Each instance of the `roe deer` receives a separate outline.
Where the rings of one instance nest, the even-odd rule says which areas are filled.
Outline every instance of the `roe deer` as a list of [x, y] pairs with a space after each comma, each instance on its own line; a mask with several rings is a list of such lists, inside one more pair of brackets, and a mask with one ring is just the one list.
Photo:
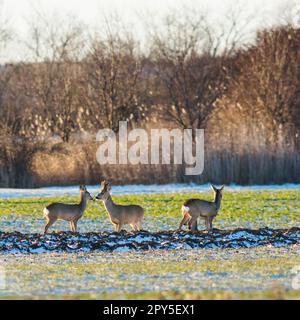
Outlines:
[[94, 200], [90, 194], [87, 190], [85, 186], [80, 186], [80, 192], [81, 200], [79, 204], [71, 204], [57, 203], [53, 203], [44, 208], [43, 212], [44, 216], [47, 221], [47, 223], [45, 227], [44, 234], [46, 234], [51, 225], [58, 219], [69, 221], [70, 225], [71, 232], [76, 232], [77, 228], [77, 224], [78, 220], [82, 217], [87, 205], [87, 200]]
[[224, 185], [219, 189], [212, 185], [211, 186], [215, 193], [215, 201], [213, 202], [197, 199], [189, 199], [185, 201], [181, 209], [182, 211], [183, 218], [179, 226], [179, 230], [181, 230], [182, 226], [188, 223], [189, 227], [192, 231], [197, 231], [197, 219], [200, 217], [205, 219], [206, 230], [212, 230], [212, 222], [219, 210], [221, 203], [222, 197], [222, 193]]
[[122, 225], [129, 224], [134, 231], [140, 231], [142, 222], [144, 215], [144, 211], [142, 207], [137, 205], [118, 205], [114, 203], [111, 197], [110, 193], [110, 189], [111, 189], [110, 185], [107, 181], [103, 181], [101, 184], [102, 187], [99, 194], [95, 198], [103, 201], [106, 209], [109, 214], [111, 222], [113, 223], [117, 232], [120, 232]]

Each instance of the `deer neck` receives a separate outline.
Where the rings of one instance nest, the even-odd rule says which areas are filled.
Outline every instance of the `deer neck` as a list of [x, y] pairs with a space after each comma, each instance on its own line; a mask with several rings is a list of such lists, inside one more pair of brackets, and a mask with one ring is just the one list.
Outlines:
[[215, 197], [215, 201], [214, 202], [216, 206], [217, 211], [218, 211], [221, 205], [221, 201], [222, 197], [221, 199], [221, 194], [216, 194]]
[[115, 205], [110, 194], [109, 195], [104, 201], [104, 204], [106, 208], [106, 209], [110, 215], [112, 215], [114, 211], [115, 207]]
[[79, 204], [79, 206], [81, 210], [82, 214], [85, 210], [87, 205], [87, 200], [84, 194], [85, 193], [81, 193], [81, 200]]

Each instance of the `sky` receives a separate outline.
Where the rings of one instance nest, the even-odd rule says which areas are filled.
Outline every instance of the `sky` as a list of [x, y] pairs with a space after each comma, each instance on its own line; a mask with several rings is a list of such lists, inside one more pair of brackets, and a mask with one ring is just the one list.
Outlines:
[[[21, 59], [22, 51], [20, 43], [26, 38], [28, 33], [27, 22], [34, 15], [36, 11], [63, 16], [71, 15], [77, 18], [89, 27], [99, 27], [99, 23], [104, 16], [116, 11], [122, 18], [126, 24], [130, 25], [139, 37], [143, 37], [145, 32], [144, 26], [141, 21], [145, 18], [152, 20], [167, 13], [170, 9], [175, 8], [179, 9], [184, 6], [188, 6], [203, 9], [213, 15], [215, 19], [221, 19], [228, 8], [236, 6], [237, 0], [132, 0], [0, 0], [2, 4], [1, 17], [2, 21], [8, 21], [8, 25], [14, 32], [14, 40], [0, 58], [1, 62]], [[254, 13], [256, 19], [258, 23], [266, 18], [270, 20], [274, 17], [279, 15], [283, 7], [292, 2], [300, 5], [300, 0], [240, 0], [239, 5], [245, 12]]]

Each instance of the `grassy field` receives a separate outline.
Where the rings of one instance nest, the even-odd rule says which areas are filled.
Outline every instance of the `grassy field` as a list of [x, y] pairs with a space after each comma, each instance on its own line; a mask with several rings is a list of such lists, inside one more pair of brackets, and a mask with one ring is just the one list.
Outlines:
[[242, 299], [246, 298], [283, 299], [289, 298], [300, 299], [300, 291], [293, 289], [291, 285], [294, 277], [293, 268], [300, 265], [299, 248], [268, 248], [261, 247], [252, 249], [202, 250], [153, 250], [146, 252], [123, 252], [113, 253], [101, 252], [97, 253], [21, 255], [0, 257], [2, 264], [6, 271], [6, 290], [0, 292], [1, 298], [62, 299], [172, 299]]
[[[284, 228], [300, 225], [300, 190], [275, 190], [273, 191], [254, 191], [224, 192], [223, 200], [219, 215], [215, 220], [215, 227], [223, 229], [240, 227], [257, 228], [265, 226], [272, 228]], [[133, 203], [142, 205], [145, 208], [146, 216], [145, 220], [147, 228], [152, 230], [173, 228], [177, 228], [179, 220], [181, 216], [180, 208], [184, 200], [190, 197], [200, 197], [203, 199], [212, 200], [213, 196], [212, 192], [208, 193], [197, 193], [135, 195], [117, 196], [113, 197], [116, 203], [125, 204]], [[12, 227], [16, 226], [16, 230], [23, 232], [34, 232], [34, 227], [40, 222], [42, 226], [44, 222], [42, 215], [43, 208], [48, 204], [55, 201], [70, 203], [79, 202], [79, 197], [67, 197], [63, 198], [46, 198], [0, 199], [0, 221], [3, 231], [13, 231]], [[102, 202], [89, 202], [88, 207], [83, 218], [79, 223], [79, 228], [81, 231], [97, 231], [101, 230], [101, 224], [104, 228], [112, 229], [108, 221], [108, 217]], [[18, 219], [25, 220], [25, 224], [22, 229], [18, 224]], [[88, 226], [91, 221], [100, 222], [94, 230], [93, 229], [94, 225]], [[41, 232], [39, 225], [35, 232]], [[66, 226], [68, 228], [67, 224], [63, 222], [62, 227]]]
[[[140, 298], [169, 299], [281, 299], [289, 298], [300, 299], [300, 291], [293, 289], [291, 284], [294, 276], [292, 269], [300, 265], [300, 246], [296, 245], [284, 248], [264, 247], [248, 249], [180, 250], [152, 250], [144, 252], [87, 253], [45, 254], [24, 254], [20, 255], [0, 254], [0, 263], [6, 273], [6, 289], [0, 291], [0, 298], [40, 298], [69, 299], [73, 298], [84, 299], [102, 299], [113, 298], [136, 299]], [[300, 190], [277, 190], [273, 191], [255, 191], [225, 192], [220, 212], [215, 221], [215, 227], [222, 229], [232, 229], [240, 227], [255, 228], [263, 227], [278, 228], [300, 227]], [[114, 197], [115, 201], [122, 204], [135, 203], [143, 205], [146, 210], [144, 229], [155, 231], [163, 229], [176, 229], [181, 216], [180, 207], [186, 197], [200, 197], [204, 199], [212, 199], [212, 193], [191, 194], [162, 194], [123, 196]], [[71, 203], [79, 198], [68, 198], [20, 199], [0, 200], [0, 231], [10, 232], [17, 231], [25, 233], [32, 232], [41, 232], [44, 222], [42, 215], [43, 207], [53, 201], [61, 201]], [[113, 230], [102, 203], [90, 202], [87, 210], [79, 225], [79, 232]], [[59, 222], [53, 226], [53, 231], [68, 229], [68, 223]]]

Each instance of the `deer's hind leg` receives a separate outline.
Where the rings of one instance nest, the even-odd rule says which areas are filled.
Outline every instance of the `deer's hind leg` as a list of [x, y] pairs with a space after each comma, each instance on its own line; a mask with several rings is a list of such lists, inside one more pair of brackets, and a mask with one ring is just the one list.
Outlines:
[[[198, 223], [197, 218], [195, 222], [194, 221], [195, 226], [193, 227], [195, 227], [195, 231], [198, 231]], [[188, 223], [188, 229], [191, 230], [191, 219]]]
[[130, 224], [130, 225], [133, 231], [138, 231], [137, 226], [137, 224], [135, 223], [134, 223]]
[[47, 233], [49, 228], [53, 225], [56, 220], [57, 219], [52, 219], [48, 217], [46, 217], [47, 221], [47, 225], [46, 223], [44, 230], [44, 234], [45, 234]]
[[115, 224], [115, 230], [116, 232], [120, 232], [121, 230], [121, 226], [123, 225], [119, 224]]
[[189, 222], [189, 229], [193, 232], [198, 231], [197, 228], [197, 217], [192, 217], [190, 221]]
[[205, 221], [206, 230], [209, 231], [212, 229], [212, 223], [213, 217], [207, 217], [206, 216]]
[[136, 224], [136, 227], [137, 231], [140, 231], [142, 227], [141, 222], [142, 221], [138, 221]]
[[191, 216], [187, 213], [185, 213], [182, 220], [181, 221], [179, 225], [179, 230], [181, 230], [183, 225], [185, 225], [191, 218]]
[[75, 232], [75, 230], [74, 221], [70, 221], [69, 223], [71, 232]]

